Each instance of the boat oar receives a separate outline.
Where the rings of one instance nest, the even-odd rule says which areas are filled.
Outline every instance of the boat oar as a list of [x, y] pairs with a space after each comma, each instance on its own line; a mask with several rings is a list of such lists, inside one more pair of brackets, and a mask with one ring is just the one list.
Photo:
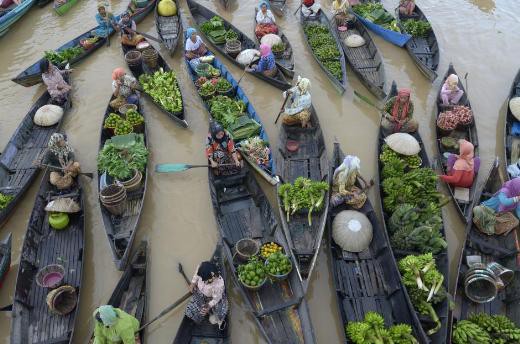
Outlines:
[[[157, 164], [155, 167], [155, 172], [160, 173], [171, 173], [182, 172], [188, 170], [188, 169], [205, 167], [206, 168], [212, 167], [213, 166], [207, 164], [203, 165], [193, 165], [181, 163], [166, 163], [164, 164]], [[233, 166], [236, 164], [222, 164], [218, 166]]]
[[284, 101], [276, 118], [274, 123], [276, 124], [278, 121], [285, 108], [285, 106], [288, 100], [291, 93], [289, 92], [288, 92]]
[[364, 101], [364, 102], [380, 111], [383, 111], [383, 109], [382, 109], [375, 104], [367, 97], [361, 94], [354, 90], [354, 94], [360, 99]]
[[[54, 169], [56, 169], [64, 171], [65, 169], [60, 167], [44, 164], [40, 164], [39, 167], [46, 167]], [[85, 175], [87, 177], [91, 179], [93, 178], [93, 173], [82, 172], [78, 173], [81, 175]]]
[[139, 32], [140, 31], [135, 31], [129, 28], [125, 28], [125, 30], [141, 35], [146, 38], [154, 41], [159, 43], [163, 43], [161, 42], [163, 41], [158, 38], [145, 33]]
[[181, 263], [178, 264], [178, 269], [179, 273], [181, 273], [184, 279], [189, 286], [191, 284], [185, 273], [183, 269], [183, 267]]
[[12, 309], [13, 305], [11, 303], [10, 305], [2, 307], [1, 309], [0, 307], [0, 312], [3, 311], [9, 312], [13, 310]]
[[238, 86], [245, 75], [247, 71], [247, 70], [253, 62], [255, 59], [256, 55], [254, 56], [253, 56], [250, 62], [245, 66], [244, 70], [237, 83], [237, 89], [238, 87]]
[[166, 308], [157, 316], [150, 321], [146, 323], [138, 329], [136, 333], [138, 333], [151, 324], [161, 318], [168, 313], [180, 305], [192, 295], [192, 292], [188, 292], [180, 298], [175, 302]]

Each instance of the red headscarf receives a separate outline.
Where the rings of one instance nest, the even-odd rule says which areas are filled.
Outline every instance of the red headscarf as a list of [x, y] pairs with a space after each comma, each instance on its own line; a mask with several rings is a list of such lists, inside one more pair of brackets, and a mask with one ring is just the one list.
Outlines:
[[114, 69], [112, 73], [112, 79], [115, 80], [119, 80], [122, 76], [126, 74], [126, 72], [123, 68], [119, 67], [119, 68]]
[[303, 4], [307, 7], [310, 7], [314, 5], [315, 1], [313, 0], [303, 0]]
[[[411, 90], [404, 88], [398, 91], [398, 94], [393, 105], [392, 112], [392, 117], [396, 124], [395, 131], [399, 131], [404, 121], [407, 117], [410, 103], [409, 99], [411, 94]], [[402, 98], [407, 98], [407, 102], [404, 104], [400, 114], [399, 113], [399, 108]]]

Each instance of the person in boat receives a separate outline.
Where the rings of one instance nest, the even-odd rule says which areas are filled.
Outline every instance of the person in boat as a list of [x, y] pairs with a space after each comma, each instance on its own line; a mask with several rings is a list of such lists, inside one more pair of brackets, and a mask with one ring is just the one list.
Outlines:
[[217, 266], [213, 263], [205, 261], [198, 266], [190, 284], [189, 289], [192, 294], [192, 298], [185, 311], [186, 316], [197, 324], [202, 322], [208, 316], [209, 323], [218, 325], [220, 330], [224, 329], [226, 325], [225, 321], [227, 316], [229, 306], [225, 289], [225, 283], [219, 271]]
[[200, 62], [200, 58], [208, 54], [208, 50], [201, 38], [197, 33], [196, 29], [189, 27], [186, 32], [185, 55], [186, 59], [189, 61], [190, 65], [194, 70]]
[[5, 9], [9, 7], [14, 4], [18, 5], [23, 1], [21, 0], [2, 0], [4, 1], [0, 1], [0, 8], [4, 8]]
[[[334, 207], [344, 204], [351, 206], [356, 209], [361, 208], [365, 203], [367, 198], [366, 191], [371, 185], [365, 181], [360, 172], [360, 160], [357, 156], [347, 155], [340, 166], [335, 169], [333, 176], [333, 182], [331, 200], [331, 206]], [[363, 189], [359, 188], [356, 184], [358, 180], [362, 181], [364, 184]]]
[[399, 11], [401, 15], [410, 16], [412, 16], [415, 8], [415, 0], [400, 0], [399, 5]]
[[108, 37], [112, 30], [116, 30], [117, 24], [116, 20], [112, 13], [106, 11], [105, 5], [99, 4], [98, 7], [98, 12], [95, 17], [97, 24], [98, 22], [98, 27], [92, 31], [92, 36], [104, 37]]
[[311, 84], [309, 80], [310, 79], [298, 77], [296, 85], [283, 93], [283, 97], [286, 98], [290, 97], [290, 104], [286, 105], [284, 109], [284, 113], [282, 115], [282, 123], [290, 126], [300, 124], [302, 128], [310, 128], [311, 124], [310, 122], [312, 101], [310, 91]]
[[121, 41], [123, 45], [135, 47], [138, 43], [144, 40], [143, 36], [136, 33], [137, 27], [135, 22], [130, 16], [130, 12], [125, 12], [122, 16], [120, 21], [119, 21], [117, 26], [121, 33]]
[[302, 15], [305, 17], [316, 17], [321, 9], [321, 5], [317, 2], [314, 0], [302, 0], [301, 11]]
[[71, 69], [67, 70], [60, 70], [47, 59], [43, 58], [40, 63], [40, 70], [42, 74], [42, 80], [46, 86], [48, 92], [51, 97], [52, 102], [58, 105], [64, 104], [66, 101], [69, 93], [72, 87], [64, 80], [63, 75], [72, 71]]
[[41, 164], [45, 167], [47, 167], [51, 170], [50, 177], [50, 183], [60, 189], [68, 189], [72, 184], [74, 179], [81, 171], [80, 164], [75, 161], [74, 149], [68, 144], [64, 135], [59, 133], [52, 134], [48, 143], [48, 146], [41, 160]]
[[440, 95], [444, 106], [453, 105], [457, 105], [464, 93], [464, 91], [458, 87], [459, 79], [456, 74], [452, 74], [447, 77], [442, 87]]
[[96, 309], [93, 315], [95, 320], [94, 339], [93, 344], [141, 344], [139, 336], [136, 332], [138, 332], [140, 324], [138, 320], [133, 316], [118, 308], [115, 308], [109, 305], [103, 305]]
[[257, 24], [255, 30], [255, 34], [258, 39], [261, 39], [264, 35], [269, 34], [278, 34], [278, 28], [275, 22], [275, 18], [273, 14], [270, 9], [269, 3], [265, 0], [260, 2], [259, 9], [256, 15], [256, 22]]
[[448, 158], [447, 165], [448, 175], [440, 175], [440, 179], [454, 187], [469, 188], [473, 185], [474, 178], [480, 166], [480, 160], [478, 157], [474, 158], [474, 147], [472, 143], [466, 140], [462, 139], [459, 142], [459, 155], [454, 154], [450, 154]]
[[132, 76], [126, 73], [126, 71], [120, 67], [113, 70], [112, 75], [112, 86], [113, 94], [115, 98], [110, 102], [110, 106], [116, 111], [122, 106], [126, 104], [132, 104], [139, 105], [139, 94], [136, 90], [138, 85], [138, 81]]
[[[210, 131], [207, 138], [206, 149], [206, 154], [215, 175], [231, 175], [239, 172], [242, 166], [241, 156], [237, 151], [233, 140], [222, 126], [214, 120], [210, 124]], [[221, 166], [223, 165], [229, 165], [227, 166]]]
[[389, 99], [384, 106], [384, 111], [381, 123], [384, 136], [398, 132], [404, 132], [409, 133], [417, 131], [418, 127], [418, 122], [413, 117], [414, 107], [412, 101], [410, 100], [411, 90], [409, 89], [400, 89], [397, 95]]
[[257, 64], [252, 65], [252, 68], [247, 68], [248, 71], [251, 72], [261, 73], [268, 77], [273, 77], [276, 75], [277, 71], [276, 61], [271, 49], [268, 44], [260, 44], [260, 59]]
[[336, 25], [339, 26], [344, 26], [346, 25], [346, 21], [350, 18], [349, 10], [350, 6], [349, 0], [333, 0], [332, 4], [331, 5], [331, 12], [336, 21]]

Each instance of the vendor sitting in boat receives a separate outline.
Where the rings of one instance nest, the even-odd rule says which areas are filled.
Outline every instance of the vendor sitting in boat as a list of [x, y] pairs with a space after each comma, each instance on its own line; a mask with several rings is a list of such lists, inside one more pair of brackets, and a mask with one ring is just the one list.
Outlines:
[[190, 65], [194, 70], [200, 62], [200, 58], [206, 55], [208, 51], [207, 47], [203, 42], [201, 38], [197, 33], [196, 29], [189, 27], [186, 32], [185, 55], [186, 58], [190, 64]]
[[469, 188], [473, 185], [474, 178], [480, 166], [480, 159], [474, 157], [474, 147], [472, 143], [466, 140], [462, 139], [459, 142], [459, 155], [450, 154], [448, 158], [447, 165], [448, 174], [439, 176], [443, 181], [454, 187]]
[[306, 78], [302, 78], [298, 75], [298, 80], [295, 86], [283, 93], [284, 98], [290, 97], [282, 115], [282, 123], [290, 126], [299, 124], [303, 128], [311, 128], [311, 122], [310, 124], [312, 100], [310, 92], [311, 82]]
[[134, 47], [140, 42], [144, 40], [144, 37], [136, 33], [137, 28], [136, 24], [134, 20], [130, 18], [130, 14], [126, 11], [122, 16], [120, 21], [118, 23], [118, 28], [121, 33], [121, 41], [123, 45]]
[[192, 299], [186, 308], [185, 315], [199, 325], [208, 315], [210, 324], [218, 325], [221, 331], [226, 327], [226, 319], [229, 306], [225, 290], [225, 283], [219, 271], [217, 266], [213, 263], [205, 261], [198, 266], [191, 282], [189, 289], [192, 294]]
[[268, 44], [260, 44], [260, 59], [257, 63], [252, 65], [252, 69], [247, 67], [247, 71], [261, 73], [265, 76], [269, 77], [273, 77], [276, 75], [277, 71], [276, 61], [271, 49]]
[[305, 17], [316, 17], [321, 9], [321, 5], [317, 2], [314, 0], [302, 0], [301, 11], [302, 15]]
[[136, 79], [132, 76], [127, 74], [123, 68], [120, 67], [115, 69], [112, 73], [112, 87], [114, 99], [110, 102], [110, 106], [116, 111], [122, 106], [126, 104], [132, 104], [139, 105], [139, 94], [136, 90], [138, 83]]
[[409, 89], [400, 89], [397, 95], [389, 99], [385, 104], [383, 116], [381, 123], [384, 136], [386, 136], [398, 132], [412, 133], [417, 131], [418, 127], [418, 123], [413, 117], [414, 107], [412, 101], [410, 100], [411, 90]]
[[238, 173], [242, 166], [241, 156], [236, 150], [234, 141], [220, 124], [213, 120], [210, 124], [210, 131], [207, 138], [206, 149], [206, 154], [215, 175], [230, 175]]
[[60, 133], [53, 133], [48, 143], [48, 146], [41, 161], [42, 167], [47, 167], [52, 171], [50, 174], [50, 183], [59, 189], [69, 189], [73, 183], [75, 177], [77, 177], [80, 172], [80, 164], [74, 161], [74, 150], [67, 142], [64, 135]]
[[72, 71], [73, 70], [60, 70], [48, 60], [44, 58], [40, 63], [40, 70], [42, 74], [42, 79], [44, 83], [47, 87], [48, 92], [51, 97], [52, 102], [57, 105], [61, 105], [65, 103], [67, 99], [69, 93], [72, 87], [64, 80], [63, 75]]
[[335, 19], [337, 27], [338, 26], [346, 26], [346, 22], [350, 17], [349, 11], [350, 5], [349, 0], [333, 0], [332, 4], [331, 5], [331, 11], [332, 15]]
[[115, 308], [109, 305], [102, 305], [94, 313], [95, 324], [94, 335], [94, 340], [93, 344], [140, 344], [141, 342], [138, 333], [140, 322], [133, 316], [118, 308]]
[[91, 32], [93, 36], [103, 37], [107, 37], [110, 35], [111, 31], [116, 30], [117, 24], [116, 20], [112, 13], [106, 11], [105, 5], [100, 4], [98, 7], [98, 12], [95, 17], [97, 24], [98, 22], [98, 27]]
[[464, 93], [464, 91], [458, 87], [459, 79], [456, 74], [450, 74], [445, 81], [441, 89], [440, 95], [444, 106], [453, 105], [457, 105]]
[[273, 14], [270, 9], [269, 3], [265, 0], [260, 2], [259, 9], [256, 15], [256, 22], [257, 24], [255, 30], [255, 34], [258, 39], [261, 39], [264, 35], [269, 34], [278, 34], [278, 28], [275, 22], [275, 18]]
[[399, 5], [399, 11], [401, 15], [410, 16], [412, 16], [415, 8], [415, 0], [400, 0]]
[[21, 0], [3, 0], [5, 1], [0, 1], [0, 8], [9, 8], [10, 6], [14, 4], [18, 5], [23, 1]]
[[[334, 171], [333, 180], [332, 193], [330, 201], [332, 207], [336, 207], [342, 204], [345, 204], [357, 209], [361, 208], [365, 203], [367, 198], [366, 191], [372, 184], [367, 183], [360, 173], [360, 159], [356, 156], [347, 155], [340, 166]], [[363, 189], [360, 189], [356, 184], [359, 178], [364, 184]]]

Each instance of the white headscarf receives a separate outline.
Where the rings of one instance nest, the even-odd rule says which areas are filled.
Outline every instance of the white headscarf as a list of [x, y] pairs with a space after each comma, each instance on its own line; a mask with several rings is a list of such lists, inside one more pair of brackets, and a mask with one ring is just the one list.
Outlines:
[[360, 171], [360, 160], [357, 156], [347, 155], [344, 159], [342, 163], [334, 172], [333, 180], [335, 185], [340, 185], [342, 184], [350, 186], [354, 184], [356, 180], [355, 179], [357, 175]]
[[311, 84], [310, 80], [306, 78], [301, 78], [303, 77], [299, 76], [298, 77], [296, 85], [297, 86], [300, 88], [302, 94], [308, 92], [311, 86]]

